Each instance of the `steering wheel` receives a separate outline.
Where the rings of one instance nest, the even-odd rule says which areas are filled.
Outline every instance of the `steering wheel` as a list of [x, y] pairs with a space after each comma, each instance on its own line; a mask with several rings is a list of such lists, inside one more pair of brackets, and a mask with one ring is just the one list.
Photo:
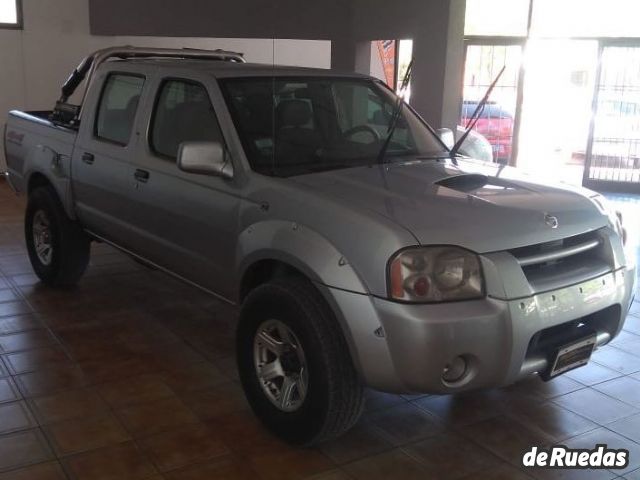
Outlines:
[[379, 133], [372, 127], [368, 125], [364, 124], [363, 125], [359, 125], [352, 128], [343, 133], [343, 138], [349, 138], [358, 133], [362, 132], [369, 133], [373, 137], [373, 141], [369, 143], [375, 143], [380, 141], [381, 137]]

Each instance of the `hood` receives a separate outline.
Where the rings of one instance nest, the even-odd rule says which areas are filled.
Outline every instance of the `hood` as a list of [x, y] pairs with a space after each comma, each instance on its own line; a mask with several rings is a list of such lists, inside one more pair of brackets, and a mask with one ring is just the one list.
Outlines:
[[556, 240], [590, 231], [608, 225], [608, 219], [590, 198], [594, 193], [582, 188], [534, 182], [531, 178], [512, 168], [468, 159], [459, 159], [456, 166], [450, 159], [442, 160], [426, 160], [344, 169], [295, 177], [291, 179], [316, 193], [340, 199], [346, 206], [353, 205], [373, 211], [390, 219], [410, 231], [421, 245], [457, 245], [479, 253], [503, 250]]

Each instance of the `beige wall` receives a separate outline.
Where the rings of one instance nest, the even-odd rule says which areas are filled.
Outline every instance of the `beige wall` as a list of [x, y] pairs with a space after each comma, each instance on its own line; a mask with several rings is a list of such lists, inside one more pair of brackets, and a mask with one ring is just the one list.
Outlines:
[[[170, 37], [94, 36], [90, 34], [88, 0], [23, 0], [24, 20], [24, 30], [0, 30], [0, 133], [6, 119], [6, 113], [11, 109], [24, 109], [29, 110], [50, 109], [59, 95], [61, 85], [75, 66], [91, 51], [113, 45], [123, 45], [210, 48], [221, 48], [243, 52], [248, 61], [267, 63], [275, 62], [281, 64], [329, 68], [331, 59], [330, 41], [302, 40], [177, 38]], [[0, 172], [5, 169], [4, 155], [0, 147]]]

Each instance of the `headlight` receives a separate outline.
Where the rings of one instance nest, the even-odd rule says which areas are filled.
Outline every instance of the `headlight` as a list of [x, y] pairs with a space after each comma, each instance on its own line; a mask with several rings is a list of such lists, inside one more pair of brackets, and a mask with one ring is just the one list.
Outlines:
[[627, 233], [623, 226], [623, 220], [621, 212], [613, 208], [610, 202], [603, 196], [599, 194], [591, 198], [598, 207], [602, 213], [608, 217], [610, 225], [621, 238], [623, 245], [626, 245], [627, 241]]
[[425, 303], [480, 298], [484, 296], [484, 283], [479, 259], [476, 254], [458, 247], [415, 247], [400, 251], [392, 258], [389, 264], [388, 280], [390, 297], [395, 300], [417, 303]]

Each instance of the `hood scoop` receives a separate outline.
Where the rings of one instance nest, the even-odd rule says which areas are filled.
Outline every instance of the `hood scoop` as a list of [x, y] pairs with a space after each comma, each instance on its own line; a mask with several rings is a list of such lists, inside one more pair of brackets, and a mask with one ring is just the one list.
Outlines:
[[478, 190], [490, 183], [489, 177], [479, 174], [460, 174], [462, 175], [451, 176], [435, 182], [435, 184], [441, 186], [454, 190], [466, 193]]

